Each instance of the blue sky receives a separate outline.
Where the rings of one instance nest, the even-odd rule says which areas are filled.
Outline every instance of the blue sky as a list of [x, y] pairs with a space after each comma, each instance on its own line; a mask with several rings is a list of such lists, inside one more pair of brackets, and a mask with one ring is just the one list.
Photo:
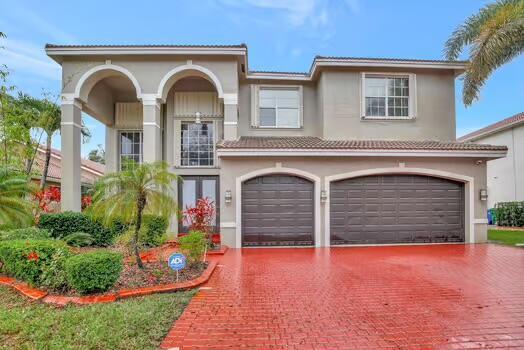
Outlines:
[[[60, 66], [45, 56], [43, 48], [46, 43], [69, 44], [222, 44], [247, 43], [249, 51], [249, 68], [255, 70], [307, 71], [315, 55], [327, 55], [440, 59], [444, 42], [455, 27], [488, 2], [468, 0], [407, 0], [401, 1], [379, 0], [255, 0], [119, 1], [18, 1], [2, 7], [0, 15], [0, 30], [9, 36], [1, 42], [5, 49], [0, 51], [0, 63], [6, 63], [11, 71], [10, 82], [23, 91], [38, 96], [44, 90], [59, 94], [60, 87]], [[468, 109], [463, 106], [460, 99], [461, 83], [457, 80], [457, 134], [461, 135], [524, 110], [524, 57], [520, 57], [496, 72], [482, 91], [481, 99]], [[86, 122], [94, 135], [88, 144], [83, 145], [83, 155], [104, 141], [104, 127], [94, 119], [87, 117]], [[54, 138], [54, 146], [59, 148], [59, 134]]]

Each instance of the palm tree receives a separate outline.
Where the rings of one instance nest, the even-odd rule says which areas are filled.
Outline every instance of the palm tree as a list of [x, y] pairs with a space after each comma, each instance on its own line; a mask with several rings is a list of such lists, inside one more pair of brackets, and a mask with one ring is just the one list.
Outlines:
[[524, 0], [500, 0], [482, 7], [479, 12], [471, 16], [455, 30], [445, 45], [445, 55], [448, 60], [456, 60], [465, 47], [470, 47], [469, 62], [464, 76], [463, 99], [464, 104], [469, 107], [478, 96], [481, 88], [492, 73], [501, 66], [521, 54], [524, 50]]
[[138, 243], [143, 214], [147, 213], [168, 215], [176, 210], [174, 201], [170, 194], [173, 190], [172, 186], [173, 182], [178, 181], [179, 177], [169, 171], [167, 163], [163, 162], [139, 164], [128, 163], [121, 172], [109, 174], [99, 179], [96, 184], [93, 199], [93, 203], [90, 209], [95, 216], [102, 217], [106, 223], [110, 223], [115, 218], [121, 219], [125, 222], [134, 222], [134, 234], [132, 243], [135, 256], [139, 267], [144, 268], [139, 252]]
[[32, 209], [33, 205], [28, 198], [31, 190], [27, 177], [24, 175], [18, 174], [6, 168], [2, 168], [0, 171], [0, 226], [5, 227], [24, 227], [30, 225], [33, 220]]

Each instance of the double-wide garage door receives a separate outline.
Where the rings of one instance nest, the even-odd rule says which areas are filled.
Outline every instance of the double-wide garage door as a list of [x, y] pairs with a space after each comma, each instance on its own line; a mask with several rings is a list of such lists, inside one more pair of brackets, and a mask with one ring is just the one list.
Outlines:
[[331, 244], [370, 244], [393, 243], [464, 242], [464, 193], [463, 184], [439, 178], [415, 175], [381, 175], [348, 179], [331, 183], [330, 190], [330, 208]]
[[[332, 245], [350, 244], [422, 243], [441, 242], [463, 242], [465, 234], [464, 225], [464, 191], [463, 184], [444, 179], [418, 175], [377, 175], [342, 180], [330, 183], [330, 203], [326, 210], [330, 220], [330, 239]], [[242, 184], [242, 246], [297, 246], [314, 244], [314, 184], [309, 180], [290, 175], [274, 174], [250, 179]]]

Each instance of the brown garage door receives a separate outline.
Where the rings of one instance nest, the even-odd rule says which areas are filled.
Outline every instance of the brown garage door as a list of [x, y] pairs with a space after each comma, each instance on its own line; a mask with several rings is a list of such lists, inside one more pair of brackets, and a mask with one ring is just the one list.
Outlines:
[[314, 198], [313, 194], [314, 184], [308, 180], [294, 176], [275, 174], [250, 179], [242, 184], [242, 246], [278, 246], [313, 245], [314, 235]]
[[444, 179], [417, 175], [381, 175], [348, 179], [331, 183], [330, 191], [330, 208], [331, 244], [365, 244], [398, 243], [450, 242], [463, 242], [465, 237], [464, 222], [464, 191], [463, 184]]

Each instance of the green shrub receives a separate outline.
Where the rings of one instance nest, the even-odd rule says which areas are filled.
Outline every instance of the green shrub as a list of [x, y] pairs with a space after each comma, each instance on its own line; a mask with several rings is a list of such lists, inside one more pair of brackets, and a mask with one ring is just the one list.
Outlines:
[[94, 242], [94, 238], [90, 234], [83, 232], [76, 232], [63, 237], [63, 241], [67, 243], [68, 245], [76, 247], [83, 247], [92, 245]]
[[524, 202], [514, 201], [512, 202], [500, 202], [495, 205], [495, 213], [497, 225], [502, 226], [509, 226], [524, 227]]
[[180, 238], [179, 239], [180, 247], [182, 251], [187, 257], [189, 263], [194, 264], [200, 262], [205, 251], [207, 244], [208, 244], [205, 233], [198, 231], [192, 231], [186, 235]]
[[51, 237], [49, 232], [47, 230], [41, 229], [34, 227], [28, 227], [30, 228], [14, 229], [6, 231], [0, 231], [0, 240], [13, 240], [30, 239], [43, 240], [48, 239]]
[[49, 266], [56, 257], [55, 254], [59, 253], [66, 257], [70, 255], [67, 245], [63, 242], [54, 240], [11, 240], [0, 242], [0, 261], [2, 264], [2, 270], [9, 275], [34, 285], [40, 285], [43, 271]]
[[77, 232], [84, 232], [90, 234], [94, 239], [93, 244], [99, 246], [106, 246], [111, 245], [116, 231], [106, 227], [99, 221], [83, 213], [75, 212], [64, 212], [62, 213], [44, 214], [40, 217], [39, 226], [40, 228], [48, 230], [53, 238], [62, 239], [70, 234]]
[[[140, 232], [139, 233], [139, 247], [142, 248], [161, 246], [167, 239], [166, 231], [168, 226], [168, 221], [164, 216], [150, 215], [144, 215]], [[111, 225], [111, 226], [115, 233], [115, 242], [120, 245], [129, 245], [133, 239], [134, 231], [134, 224], [126, 224], [120, 220], [114, 220]]]
[[66, 291], [68, 287], [64, 266], [66, 259], [71, 255], [68, 251], [62, 250], [57, 250], [51, 257], [48, 263], [43, 266], [39, 284], [44, 287], [53, 291], [62, 292]]
[[144, 215], [143, 220], [143, 224], [144, 228], [141, 233], [140, 238], [142, 242], [145, 246], [152, 247], [159, 246], [166, 242], [166, 232], [168, 225], [168, 219], [162, 216], [152, 215]]
[[77, 255], [70, 257], [65, 261], [65, 269], [67, 281], [70, 287], [82, 294], [97, 292], [103, 292], [109, 289], [115, 284], [119, 277], [123, 267], [123, 260], [120, 254], [112, 252], [105, 252], [99, 251]]

